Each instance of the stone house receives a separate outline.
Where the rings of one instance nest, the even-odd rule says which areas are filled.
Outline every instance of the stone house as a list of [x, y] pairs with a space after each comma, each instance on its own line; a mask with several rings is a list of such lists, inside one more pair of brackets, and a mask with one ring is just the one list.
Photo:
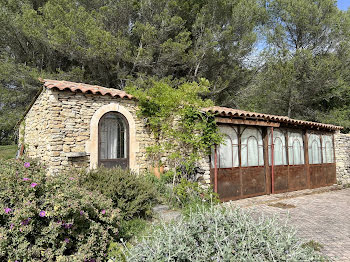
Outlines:
[[[350, 167], [349, 162], [350, 137], [339, 133], [341, 127], [319, 123], [296, 120], [285, 117], [262, 114], [221, 107], [202, 109], [215, 113], [217, 123], [226, 140], [224, 144], [216, 146], [211, 155], [204, 157], [198, 164], [198, 179], [203, 183], [213, 185], [223, 201], [258, 195], [289, 191], [330, 185], [336, 183], [350, 183]], [[68, 81], [44, 80], [42, 89], [26, 113], [19, 129], [19, 142], [25, 146], [25, 154], [29, 157], [38, 159], [47, 166], [49, 173], [56, 174], [72, 167], [95, 168], [99, 165], [128, 167], [138, 173], [148, 169], [151, 164], [146, 155], [146, 148], [154, 143], [152, 135], [147, 128], [144, 120], [137, 117], [137, 100], [123, 91]]]

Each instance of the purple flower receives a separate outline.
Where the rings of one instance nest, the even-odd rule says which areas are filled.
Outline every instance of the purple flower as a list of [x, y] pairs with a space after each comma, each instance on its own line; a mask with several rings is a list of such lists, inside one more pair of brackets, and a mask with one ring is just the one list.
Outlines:
[[106, 213], [106, 210], [103, 209], [101, 212], [103, 215]]
[[30, 220], [30, 218], [24, 220], [20, 223], [23, 225], [28, 225]]
[[5, 208], [5, 213], [7, 214], [13, 210], [10, 208]]
[[45, 217], [46, 216], [46, 212], [42, 210], [42, 211], [39, 212], [39, 216], [41, 217]]
[[65, 238], [64, 240], [67, 244], [68, 243], [70, 242], [69, 238]]
[[23, 181], [29, 181], [31, 179], [29, 178], [23, 178]]
[[10, 229], [13, 229], [14, 225], [14, 224], [11, 223], [10, 225]]
[[75, 180], [75, 178], [73, 177], [69, 177], [69, 180]]
[[84, 215], [84, 211], [82, 209], [80, 212], [80, 215]]
[[70, 224], [65, 224], [65, 228], [68, 229], [69, 229], [74, 225]]
[[37, 186], [39, 184], [35, 183], [31, 183], [30, 187], [31, 186], [33, 188]]
[[30, 163], [29, 162], [25, 162], [24, 165], [24, 167], [29, 168], [30, 167]]

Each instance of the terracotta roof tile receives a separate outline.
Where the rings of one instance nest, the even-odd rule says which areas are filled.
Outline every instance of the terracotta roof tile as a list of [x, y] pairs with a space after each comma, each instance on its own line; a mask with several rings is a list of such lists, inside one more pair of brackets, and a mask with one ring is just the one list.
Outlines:
[[314, 127], [332, 130], [340, 130], [344, 127], [314, 122], [300, 120], [292, 119], [288, 117], [284, 116], [273, 115], [251, 112], [236, 109], [216, 106], [212, 106], [214, 107], [204, 108], [203, 111], [210, 112], [214, 113], [215, 115], [222, 116], [248, 118], [261, 119], [263, 120], [277, 122], [291, 124], [303, 126]]
[[44, 83], [43, 85], [47, 88], [51, 89], [55, 88], [62, 91], [67, 90], [72, 92], [76, 92], [89, 93], [99, 95], [109, 95], [113, 97], [118, 97], [127, 99], [131, 99], [135, 98], [131, 95], [119, 89], [107, 88], [101, 86], [78, 83], [66, 81], [43, 79], [44, 80], [40, 80]]

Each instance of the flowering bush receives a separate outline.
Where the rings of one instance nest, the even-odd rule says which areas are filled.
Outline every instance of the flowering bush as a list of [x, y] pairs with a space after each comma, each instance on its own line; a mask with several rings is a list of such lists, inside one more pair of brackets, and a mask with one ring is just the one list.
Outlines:
[[280, 225], [276, 219], [268, 218], [253, 219], [249, 214], [237, 209], [227, 209], [217, 206], [209, 209], [210, 210], [199, 209], [198, 212], [192, 213], [188, 219], [183, 218], [172, 224], [164, 224], [154, 226], [151, 234], [145, 237], [133, 247], [125, 247], [123, 252], [126, 261], [228, 261], [325, 261], [325, 258], [320, 255], [311, 248], [305, 247], [301, 241], [296, 237], [294, 230], [284, 225]]
[[0, 244], [0, 261], [104, 261], [110, 241], [117, 239], [118, 228], [120, 216], [119, 211], [113, 208], [112, 202], [98, 192], [90, 192], [79, 185], [77, 177], [73, 175], [46, 176], [45, 170], [35, 163], [27, 161], [26, 162], [13, 160], [5, 161], [0, 161]]

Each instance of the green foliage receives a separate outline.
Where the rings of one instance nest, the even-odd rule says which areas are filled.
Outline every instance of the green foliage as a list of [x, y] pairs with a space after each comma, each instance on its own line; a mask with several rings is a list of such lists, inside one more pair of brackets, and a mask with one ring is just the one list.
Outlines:
[[0, 146], [0, 159], [5, 159], [5, 160], [13, 158], [15, 158], [17, 150], [17, 145], [8, 145], [6, 146]]
[[118, 210], [113, 208], [113, 202], [99, 193], [86, 190], [78, 184], [78, 177], [74, 175], [46, 176], [46, 171], [33, 161], [27, 162], [23, 160], [10, 160], [6, 161], [0, 160], [1, 169], [0, 200], [1, 211], [0, 216], [0, 261], [78, 261], [94, 259], [98, 261], [103, 261], [110, 241], [117, 239], [120, 216]]
[[126, 261], [325, 261], [325, 258], [320, 255], [312, 249], [308, 247], [303, 247], [302, 242], [297, 238], [294, 230], [284, 225], [280, 225], [276, 219], [268, 218], [253, 219], [249, 214], [239, 210], [225, 209], [221, 207], [214, 207], [207, 211], [199, 209], [198, 212], [192, 213], [188, 219], [182, 219], [170, 224], [163, 224], [154, 227], [151, 234], [140, 241], [133, 247], [126, 249]]
[[37, 78], [39, 74], [36, 70], [21, 64], [16, 64], [14, 60], [7, 58], [0, 53], [0, 145], [12, 144], [15, 140], [15, 132], [14, 128], [24, 112], [39, 89], [39, 86]]
[[341, 125], [345, 126], [349, 131], [348, 113], [350, 106], [349, 91], [350, 85], [348, 68], [349, 64], [349, 39], [350, 12], [343, 12], [338, 9], [334, 0], [297, 0], [293, 1], [285, 0], [269, 0], [266, 9], [268, 16], [268, 22], [262, 29], [261, 33], [265, 40], [265, 48], [260, 54], [261, 66], [256, 68], [257, 73], [252, 82], [243, 89], [239, 96], [240, 105], [250, 110], [282, 115], [286, 115], [290, 117]]
[[119, 235], [117, 236], [123, 241], [129, 241], [133, 238], [138, 237], [145, 232], [150, 223], [150, 222], [144, 219], [138, 218], [134, 218], [130, 220], [124, 220], [121, 222]]
[[81, 184], [90, 190], [96, 190], [112, 200], [114, 207], [119, 209], [121, 217], [125, 220], [129, 220], [133, 218], [150, 216], [152, 207], [157, 201], [157, 192], [153, 184], [150, 183], [144, 176], [135, 174], [132, 171], [119, 168], [108, 169], [108, 168], [101, 167], [97, 169], [89, 171], [87, 174], [83, 171], [80, 177]]
[[189, 181], [186, 179], [181, 179], [180, 183], [174, 186], [173, 191], [173, 195], [170, 195], [170, 200], [173, 205], [181, 208], [184, 215], [188, 216], [187, 215], [196, 210], [198, 206], [202, 206], [202, 208], [208, 208], [220, 202], [217, 194], [213, 192], [212, 188], [204, 188], [197, 183]]
[[323, 247], [323, 245], [313, 240], [310, 240], [310, 241], [303, 243], [302, 247], [303, 245], [303, 247], [307, 247], [311, 248], [316, 251], [321, 251], [321, 250]]
[[[133, 85], [128, 87], [127, 91], [135, 96], [139, 102], [139, 116], [146, 119], [150, 129], [154, 135], [157, 143], [147, 149], [149, 155], [154, 162], [159, 161], [164, 152], [170, 152], [168, 165], [176, 170], [180, 164], [184, 166], [191, 167], [196, 160], [203, 154], [208, 153], [213, 144], [219, 143], [221, 138], [217, 131], [214, 117], [210, 114], [202, 112], [202, 108], [213, 105], [211, 101], [202, 99], [201, 94], [206, 94], [209, 90], [209, 84], [207, 80], [201, 79], [200, 83], [194, 82], [187, 82], [181, 83], [165, 79], [161, 80], [150, 79], [146, 81], [136, 81]], [[184, 154], [179, 152], [187, 152]]]
[[[179, 0], [144, 0], [138, 1], [122, 0], [118, 1], [56, 0], [33, 1], [29, 0], [13, 0], [9, 1], [0, 1], [0, 52], [5, 59], [1, 63], [6, 69], [7, 59], [11, 59], [16, 67], [24, 67], [43, 77], [76, 81], [123, 89], [128, 80], [148, 76], [185, 78], [191, 81], [201, 76], [218, 84], [213, 94], [221, 99], [228, 98], [227, 94], [232, 94], [249, 80], [251, 73], [244, 67], [244, 60], [252, 53], [252, 49], [257, 38], [256, 27], [266, 17], [264, 9], [256, 0], [220, 0], [216, 1], [202, 0], [183, 1]], [[2, 82], [3, 86], [13, 85], [13, 91], [32, 86], [27, 80], [24, 84], [15, 80], [20, 73], [25, 78], [26, 73], [20, 70]], [[30, 93], [22, 93], [27, 100], [25, 104], [29, 104], [34, 95]], [[12, 115], [7, 119], [19, 120], [20, 115]], [[13, 123], [6, 123], [6, 130], [13, 128]], [[5, 131], [6, 143], [12, 132]], [[18, 112], [22, 113], [25, 109], [19, 105]], [[220, 92], [221, 84], [225, 85], [224, 92]], [[4, 100], [0, 99], [0, 107]], [[36, 82], [36, 88], [41, 85]]]

